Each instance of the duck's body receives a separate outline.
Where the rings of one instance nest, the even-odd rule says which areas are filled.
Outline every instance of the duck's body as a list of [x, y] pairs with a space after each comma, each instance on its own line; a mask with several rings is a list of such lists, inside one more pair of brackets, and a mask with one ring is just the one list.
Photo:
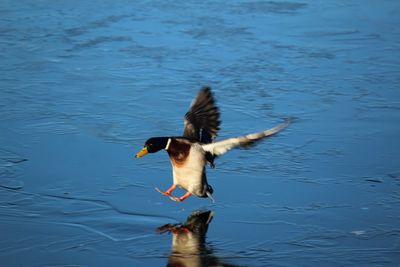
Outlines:
[[205, 153], [200, 143], [194, 142], [190, 142], [189, 140], [180, 138], [170, 138], [171, 142], [167, 151], [171, 161], [173, 173], [173, 183], [180, 186], [187, 191], [199, 197], [206, 197], [207, 186], [208, 186], [205, 168], [206, 162]]
[[[163, 194], [169, 196], [172, 200], [181, 201], [190, 195], [194, 195], [200, 197], [208, 197], [212, 199], [213, 188], [207, 183], [206, 169], [208, 154], [203, 148], [204, 144], [192, 139], [181, 137], [157, 137], [149, 140], [155, 140], [164, 146], [163, 149], [167, 151], [171, 162], [173, 175], [173, 185], [165, 193], [156, 188], [156, 190]], [[179, 199], [171, 196], [171, 192], [176, 188], [177, 185], [188, 192], [184, 196]]]
[[[206, 87], [201, 89], [198, 95], [193, 101], [189, 111], [185, 114], [185, 125], [183, 137], [154, 137], [147, 140], [142, 150], [135, 157], [140, 157], [148, 153], [154, 153], [163, 149], [167, 151], [171, 161], [173, 173], [173, 184], [167, 191], [163, 192], [156, 188], [161, 193], [168, 196], [173, 200], [178, 201], [182, 201], [192, 194], [199, 197], [208, 197], [212, 199], [213, 188], [207, 183], [206, 170], [206, 166], [208, 162], [214, 168], [214, 159], [235, 147], [242, 146], [246, 146], [262, 138], [275, 134], [287, 126], [289, 122], [289, 120], [271, 129], [260, 132], [239, 137], [231, 138], [217, 142], [213, 142], [219, 129], [220, 121], [220, 114], [213, 97], [210, 88]], [[173, 197], [171, 194], [177, 185], [188, 192], [180, 198]]]

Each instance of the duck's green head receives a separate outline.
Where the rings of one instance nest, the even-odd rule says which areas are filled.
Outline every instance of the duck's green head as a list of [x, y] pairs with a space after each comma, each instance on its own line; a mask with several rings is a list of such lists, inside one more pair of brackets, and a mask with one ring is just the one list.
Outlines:
[[154, 153], [166, 148], [168, 143], [168, 137], [152, 137], [146, 141], [142, 149], [137, 153], [135, 157], [138, 158], [139, 158], [149, 153]]

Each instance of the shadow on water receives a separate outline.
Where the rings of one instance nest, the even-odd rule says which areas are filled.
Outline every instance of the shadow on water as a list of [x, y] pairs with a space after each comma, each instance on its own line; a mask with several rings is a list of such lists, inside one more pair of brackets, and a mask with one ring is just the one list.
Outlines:
[[168, 233], [172, 233], [172, 245], [167, 266], [238, 266], [222, 262], [218, 257], [214, 255], [213, 250], [206, 242], [206, 235], [210, 224], [214, 216], [214, 212], [212, 211], [196, 210], [189, 215], [185, 223], [171, 224], [166, 224], [157, 228], [157, 232], [161, 234]]

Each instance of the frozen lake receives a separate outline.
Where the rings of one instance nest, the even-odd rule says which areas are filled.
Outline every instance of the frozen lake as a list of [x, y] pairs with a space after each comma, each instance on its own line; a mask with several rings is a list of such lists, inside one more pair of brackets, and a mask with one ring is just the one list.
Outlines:
[[[4, 1], [0, 3], [0, 219], [0, 260], [2, 266], [163, 266], [177, 264], [184, 266], [388, 266], [398, 266], [400, 261], [400, 1], [395, 1], [172, 1], [100, 1], [96, 5], [85, 1]], [[153, 136], [180, 135], [183, 129], [183, 117], [192, 99], [204, 84], [212, 87], [222, 114], [222, 126], [219, 139], [245, 134], [273, 127], [287, 117], [294, 117], [294, 122], [281, 133], [260, 143], [248, 150], [235, 150], [216, 160], [216, 169], [208, 170], [209, 183], [213, 186], [216, 203], [193, 197], [176, 204], [155, 191], [155, 187], [167, 190], [173, 179], [167, 154], [162, 152], [139, 159], [133, 158], [146, 139]], [[198, 216], [197, 210], [209, 211], [214, 215], [207, 228], [202, 218], [191, 222], [201, 233], [187, 231], [178, 227], [161, 234], [159, 230]], [[173, 245], [172, 240], [188, 243], [182, 246]]]

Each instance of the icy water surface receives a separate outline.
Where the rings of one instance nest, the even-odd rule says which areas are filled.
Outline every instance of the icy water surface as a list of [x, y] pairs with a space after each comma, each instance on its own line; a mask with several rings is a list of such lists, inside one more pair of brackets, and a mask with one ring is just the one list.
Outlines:
[[[87, 1], [5, 1], [0, 2], [0, 130], [0, 266], [163, 266], [176, 264], [191, 266], [400, 266], [400, 27], [400, 2], [394, 1], [99, 1], [95, 4]], [[137, 159], [133, 157], [148, 137], [181, 134], [184, 114], [197, 91], [204, 84], [213, 88], [222, 113], [222, 128], [219, 139], [269, 128], [289, 117], [296, 118], [288, 129], [248, 150], [234, 150], [217, 160], [217, 169], [207, 171], [216, 202], [192, 197], [181, 203], [175, 203], [155, 192], [154, 187], [168, 188], [172, 182], [170, 164], [164, 152]]]

